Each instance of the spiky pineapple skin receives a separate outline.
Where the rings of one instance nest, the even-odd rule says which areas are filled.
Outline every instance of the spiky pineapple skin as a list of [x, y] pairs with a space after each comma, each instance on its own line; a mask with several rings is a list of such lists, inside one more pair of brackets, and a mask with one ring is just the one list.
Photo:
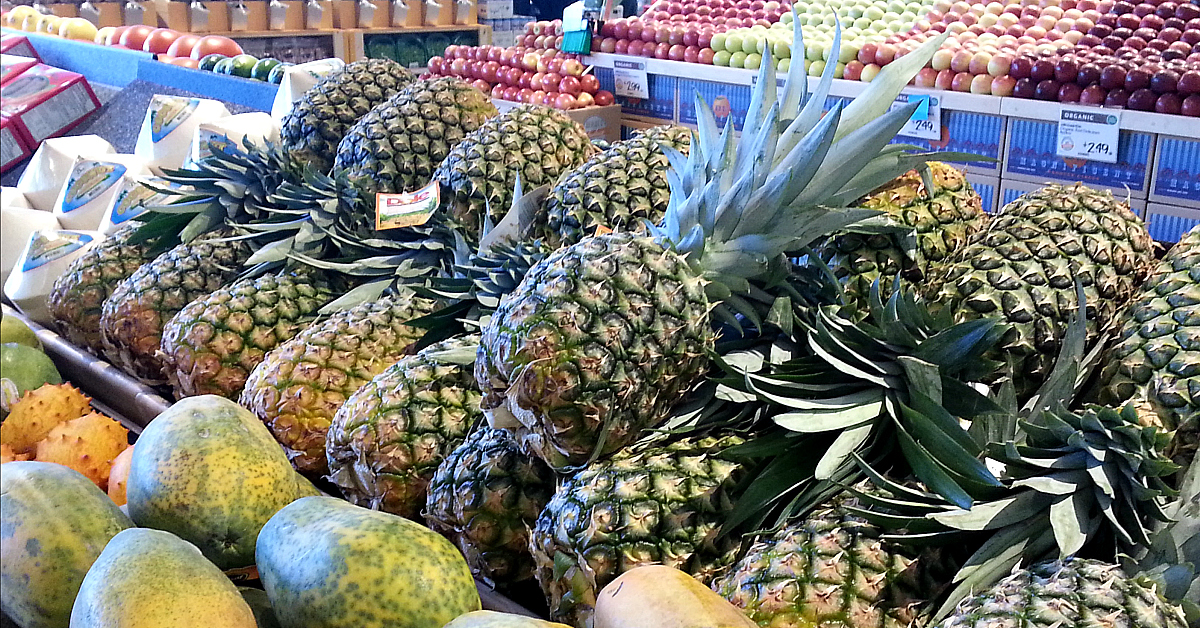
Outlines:
[[285, 272], [240, 280], [207, 296], [195, 300], [173, 317], [164, 328], [162, 343], [166, 374], [178, 398], [210, 394], [236, 399], [250, 373], [272, 349], [294, 337], [317, 319], [320, 308], [344, 291], [346, 283], [319, 272]]
[[1200, 443], [1200, 226], [1185, 234], [1156, 267], [1129, 311], [1121, 330], [1120, 341], [1111, 350], [1102, 375], [1101, 403], [1116, 405], [1132, 398], [1145, 399], [1167, 429], [1175, 431], [1170, 453], [1175, 462], [1187, 466]]
[[119, 230], [72, 262], [55, 283], [47, 299], [48, 308], [60, 333], [72, 343], [100, 355], [103, 349], [100, 321], [104, 303], [122, 282], [136, 272], [141, 266], [154, 258], [149, 245], [132, 243], [131, 239], [138, 229], [137, 225], [130, 225]]
[[819, 249], [818, 253], [843, 283], [847, 301], [864, 304], [874, 282], [879, 281], [883, 296], [890, 294], [893, 279], [898, 275], [915, 284], [937, 270], [970, 241], [970, 237], [984, 228], [988, 221], [979, 195], [966, 179], [964, 173], [945, 163], [929, 162], [929, 173], [935, 189], [928, 191], [919, 171], [911, 170], [858, 201], [856, 206], [882, 211], [898, 223], [915, 231], [917, 259], [912, 259], [893, 235], [846, 232], [833, 237]]
[[232, 235], [231, 231], [221, 228], [193, 242], [178, 245], [140, 268], [116, 288], [104, 305], [100, 323], [105, 352], [110, 361], [145, 383], [155, 385], [166, 383], [163, 360], [159, 354], [164, 326], [177, 313], [194, 300], [214, 292], [235, 279], [253, 252], [251, 244], [245, 240], [219, 241], [215, 239]]
[[657, 224], [665, 213], [670, 196], [667, 174], [670, 165], [662, 148], [664, 144], [686, 155], [691, 144], [691, 132], [683, 127], [665, 126], [649, 129], [630, 139], [615, 143], [563, 176], [554, 186], [543, 203], [540, 216], [544, 224], [538, 225], [541, 237], [553, 248], [574, 244], [586, 236], [594, 235], [597, 227], [635, 232], [641, 229], [643, 219]]
[[494, 427], [513, 428], [520, 442], [557, 470], [586, 463], [599, 447], [602, 456], [628, 445], [646, 429], [663, 420], [667, 410], [704, 372], [709, 362], [706, 353], [713, 341], [703, 280], [694, 274], [684, 258], [649, 238], [616, 233], [591, 237], [556, 252], [532, 268], [515, 291], [505, 297], [485, 327], [476, 366], [476, 378], [484, 395], [482, 405]]
[[1082, 628], [1094, 626], [1118, 626], [1132, 628], [1183, 628], [1188, 625], [1181, 610], [1162, 599], [1153, 588], [1128, 577], [1119, 566], [1089, 559], [1069, 558], [1064, 560], [1042, 563], [1015, 572], [990, 589], [961, 602], [954, 615], [940, 623], [938, 628]]
[[428, 487], [425, 514], [428, 525], [449, 538], [459, 547], [476, 577], [499, 586], [533, 578], [534, 567], [529, 548], [529, 530], [555, 491], [555, 475], [540, 459], [523, 453], [509, 432], [490, 428], [486, 424], [478, 427], [439, 464]]
[[433, 177], [442, 187], [442, 203], [447, 209], [447, 218], [471, 239], [477, 239], [482, 230], [484, 216], [490, 216], [494, 225], [509, 211], [518, 176], [525, 192], [555, 181], [562, 174], [583, 163], [595, 150], [583, 127], [564, 112], [526, 103], [490, 119], [451, 150], [448, 156], [438, 167]]
[[758, 624], [766, 628], [840, 628], [847, 625], [857, 628], [901, 628], [923, 624], [932, 594], [952, 576], [955, 570], [946, 568], [939, 552], [929, 550], [920, 554], [885, 542], [882, 530], [849, 512], [845, 506], [857, 506], [856, 499], [843, 497], [812, 512], [806, 518], [784, 527], [775, 536], [754, 543], [728, 574], [713, 584], [713, 589], [741, 609]]
[[744, 441], [737, 436], [685, 439], [642, 451], [624, 450], [606, 461], [595, 463], [563, 481], [533, 528], [530, 547], [537, 566], [536, 576], [550, 604], [551, 619], [583, 628], [587, 624], [598, 592], [620, 574], [643, 564], [664, 564], [688, 572], [706, 585], [733, 564], [742, 545], [736, 535], [720, 536], [721, 526], [733, 508], [734, 488], [745, 474], [742, 464], [726, 456], [723, 451]]
[[985, 229], [977, 234], [927, 287], [926, 294], [936, 309], [950, 306], [957, 322], [998, 315], [1013, 326], [1001, 344], [1001, 360], [1015, 360], [1014, 379], [1019, 394], [1031, 393], [1048, 376], [1070, 320], [1077, 307], [1074, 280], [1078, 276], [1084, 288], [1088, 315], [1087, 338], [1094, 341], [1105, 327], [1112, 324], [1133, 297], [1152, 265], [1153, 243], [1141, 219], [1110, 193], [1076, 185], [1051, 185], [1025, 195], [1004, 207]]
[[351, 128], [338, 146], [335, 170], [343, 170], [353, 179], [360, 179], [366, 191], [389, 193], [411, 191], [429, 183], [436, 169], [455, 146], [497, 114], [497, 110], [486, 95], [465, 81], [454, 77], [442, 77], [429, 80], [420, 80], [410, 84], [384, 103], [375, 107]]
[[325, 447], [331, 478], [347, 499], [358, 505], [414, 519], [419, 517], [426, 498], [426, 488], [435, 471], [449, 453], [462, 442], [472, 425], [480, 419], [479, 395], [472, 377], [470, 365], [437, 360], [436, 353], [464, 347], [474, 350], [478, 338], [452, 339], [432, 345], [413, 356], [402, 358], [353, 393], [336, 413], [329, 427]]
[[280, 137], [281, 143], [297, 162], [308, 162], [321, 172], [328, 172], [334, 163], [339, 143], [352, 125], [378, 105], [386, 101], [414, 79], [413, 75], [399, 64], [388, 59], [366, 59], [348, 64], [340, 71], [325, 77], [315, 86], [306, 92], [282, 122]]
[[407, 325], [408, 321], [430, 313], [437, 304], [433, 301], [405, 292], [340, 312], [307, 328], [298, 335], [270, 352], [248, 377], [238, 402], [265, 422], [299, 471], [312, 476], [325, 475], [328, 471], [325, 449], [326, 432], [336, 412], [354, 392], [403, 356], [410, 345], [421, 337], [422, 330]]

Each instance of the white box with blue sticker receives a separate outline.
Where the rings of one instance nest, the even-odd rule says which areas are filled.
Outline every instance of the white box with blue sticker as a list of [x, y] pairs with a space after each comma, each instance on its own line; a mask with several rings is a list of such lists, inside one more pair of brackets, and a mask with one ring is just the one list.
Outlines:
[[1149, 198], [1151, 202], [1184, 207], [1200, 208], [1200, 137], [1187, 138], [1164, 135], [1160, 135], [1155, 153], [1155, 165], [1152, 177]]
[[1008, 119], [1003, 173], [1002, 178], [1016, 177], [1052, 180], [1060, 182], [1081, 182], [1093, 187], [1112, 189], [1117, 192], [1127, 192], [1134, 198], [1145, 199], [1148, 194], [1151, 166], [1153, 162], [1155, 135], [1147, 132], [1120, 129], [1117, 145], [1116, 163], [1105, 163], [1100, 161], [1059, 157], [1057, 146], [1058, 128], [1056, 122], [1013, 117]]

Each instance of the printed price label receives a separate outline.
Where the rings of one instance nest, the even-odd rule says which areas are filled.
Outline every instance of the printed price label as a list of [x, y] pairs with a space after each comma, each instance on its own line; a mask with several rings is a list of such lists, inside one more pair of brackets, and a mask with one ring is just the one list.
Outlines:
[[644, 62], [620, 60], [614, 60], [615, 95], [646, 100], [650, 97], [648, 85], [648, 77]]
[[376, 230], [385, 230], [422, 225], [426, 223], [440, 205], [440, 184], [435, 180], [425, 187], [409, 193], [393, 194], [376, 193]]
[[941, 118], [940, 100], [937, 96], [923, 95], [900, 95], [890, 108], [893, 109], [914, 102], [920, 102], [919, 106], [905, 126], [896, 134], [900, 136], [931, 140], [940, 140], [942, 131]]
[[1118, 153], [1120, 110], [1102, 110], [1097, 108], [1063, 106], [1060, 111], [1057, 135], [1056, 150], [1058, 156], [1066, 158], [1075, 158], [1110, 163], [1117, 163]]

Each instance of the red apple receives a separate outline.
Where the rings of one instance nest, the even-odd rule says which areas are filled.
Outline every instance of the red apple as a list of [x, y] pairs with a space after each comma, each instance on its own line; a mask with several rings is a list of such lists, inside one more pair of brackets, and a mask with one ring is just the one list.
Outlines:
[[606, 106], [614, 104], [615, 98], [611, 92], [605, 90], [599, 90], [594, 96], [597, 106]]
[[567, 76], [562, 78], [558, 84], [558, 91], [567, 94], [574, 96], [576, 96], [582, 92], [581, 82], [580, 82], [579, 78], [572, 76]]
[[586, 92], [583, 92], [576, 96], [576, 100], [579, 108], [583, 108], [593, 106], [595, 105], [594, 97]]

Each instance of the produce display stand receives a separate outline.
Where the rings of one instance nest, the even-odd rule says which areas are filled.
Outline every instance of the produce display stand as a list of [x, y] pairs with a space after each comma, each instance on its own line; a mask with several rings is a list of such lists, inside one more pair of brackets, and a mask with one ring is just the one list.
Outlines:
[[[909, 87], [904, 90], [905, 95], [926, 95], [936, 99], [940, 110], [940, 136], [937, 140], [900, 136], [894, 141], [912, 144], [926, 150], [974, 153], [995, 161], [966, 164], [968, 179], [983, 198], [984, 208], [991, 212], [1047, 182], [1066, 183], [1080, 181], [1092, 187], [1107, 188], [1128, 199], [1130, 206], [1147, 220], [1152, 237], [1169, 243], [1200, 222], [1200, 119], [1122, 109], [1117, 164], [1057, 157], [1055, 145], [1059, 103]], [[618, 95], [617, 100], [622, 107], [624, 134], [655, 124], [675, 123], [695, 128], [694, 95], [698, 91], [720, 117], [731, 119], [739, 131], [744, 120], [758, 71], [598, 52], [585, 58], [605, 90], [615, 91], [614, 63], [621, 61], [641, 64], [647, 76], [649, 99], [633, 99]], [[840, 100], [847, 102], [866, 89], [867, 83], [834, 79], [826, 109]], [[816, 86], [818, 79], [810, 76], [810, 87]]]

